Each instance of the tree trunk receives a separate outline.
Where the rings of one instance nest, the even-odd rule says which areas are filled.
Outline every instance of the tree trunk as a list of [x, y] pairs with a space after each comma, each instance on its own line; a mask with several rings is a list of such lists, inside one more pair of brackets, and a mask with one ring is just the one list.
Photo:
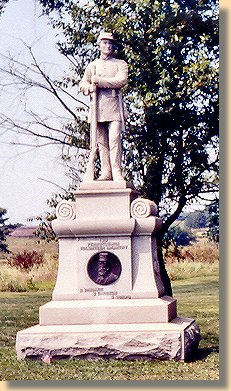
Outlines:
[[163, 255], [162, 244], [162, 237], [161, 237], [157, 235], [157, 252], [159, 263], [160, 269], [160, 273], [162, 281], [164, 285], [165, 290], [165, 294], [169, 296], [173, 296], [170, 278], [169, 277], [166, 269]]

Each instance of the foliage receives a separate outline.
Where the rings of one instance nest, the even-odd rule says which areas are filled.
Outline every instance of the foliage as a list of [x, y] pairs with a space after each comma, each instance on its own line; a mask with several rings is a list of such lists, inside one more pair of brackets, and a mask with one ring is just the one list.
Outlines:
[[31, 278], [27, 276], [29, 275], [23, 271], [8, 265], [1, 265], [0, 274], [0, 291], [3, 292], [23, 292], [27, 291], [32, 290]]
[[182, 258], [181, 251], [180, 253], [179, 247], [182, 246], [187, 246], [196, 239], [194, 235], [188, 230], [183, 230], [179, 227], [171, 227], [165, 235], [163, 239], [162, 245], [165, 250], [165, 256], [167, 257], [170, 253], [179, 260]]
[[[9, 59], [8, 75], [18, 80], [21, 90], [27, 91], [32, 86], [48, 91], [60, 103], [66, 114], [57, 116], [55, 126], [48, 123], [47, 116], [32, 112], [32, 121], [28, 124], [15, 122], [10, 118], [2, 117], [2, 126], [33, 137], [43, 144], [45, 139], [52, 143], [63, 145], [62, 157], [69, 164], [73, 155], [77, 156], [77, 165], [73, 168], [78, 182], [84, 169], [89, 143], [89, 136], [86, 116], [87, 104], [81, 102], [70, 94], [70, 88], [77, 86], [87, 64], [98, 55], [96, 41], [99, 31], [103, 29], [114, 32], [117, 43], [117, 56], [127, 61], [130, 70], [128, 86], [123, 91], [129, 112], [127, 130], [123, 134], [124, 165], [127, 180], [132, 180], [142, 195], [154, 201], [158, 206], [160, 215], [164, 221], [158, 236], [158, 247], [162, 279], [167, 279], [161, 252], [162, 239], [168, 229], [181, 213], [186, 204], [206, 197], [217, 190], [218, 156], [218, 5], [216, 0], [200, 0], [190, 1], [176, 0], [156, 1], [146, 0], [141, 1], [99, 0], [85, 2], [73, 0], [40, 0], [46, 14], [50, 15], [53, 25], [64, 34], [59, 43], [59, 49], [70, 62], [72, 69], [61, 81], [53, 80], [39, 64], [30, 48], [33, 65], [23, 67], [20, 61], [16, 62], [14, 57]], [[42, 228], [41, 236], [46, 235], [46, 218]], [[71, 98], [71, 105], [63, 97]], [[35, 83], [31, 75], [39, 78]], [[170, 285], [167, 293], [171, 294]]]
[[10, 231], [11, 232], [17, 228], [19, 228], [23, 226], [23, 224], [19, 223], [13, 223], [15, 224], [9, 223], [7, 226]]
[[219, 199], [215, 199], [215, 200], [211, 202], [208, 206], [206, 206], [204, 210], [191, 213], [185, 217], [185, 226], [188, 228], [203, 228], [207, 227], [208, 229], [208, 238], [214, 241], [215, 242], [219, 242]]
[[43, 215], [37, 216], [29, 219], [29, 221], [35, 221], [39, 222], [39, 226], [37, 230], [35, 232], [36, 237], [40, 240], [40, 239], [45, 240], [49, 242], [56, 239], [56, 236], [51, 223], [53, 222], [51, 221], [55, 219], [55, 209], [58, 203], [63, 200], [73, 200], [74, 202], [74, 196], [73, 191], [77, 189], [75, 185], [68, 187], [70, 188], [62, 192], [54, 194], [51, 198], [47, 200], [47, 205], [49, 206], [50, 210]]
[[22, 292], [31, 291], [35, 291], [49, 289], [53, 289], [56, 281], [57, 271], [57, 256], [50, 256], [45, 258], [44, 262], [38, 265], [36, 264], [29, 269], [18, 268], [5, 264], [1, 265], [0, 274], [0, 291]]
[[187, 228], [208, 228], [207, 235], [209, 239], [217, 243], [219, 242], [219, 199], [215, 199], [215, 200], [211, 202], [208, 206], [206, 206], [204, 210], [191, 213], [185, 217], [184, 223]]
[[[186, 246], [178, 248], [177, 256], [179, 253], [179, 257], [181, 261], [186, 261], [191, 264], [194, 263], [199, 263], [204, 264], [208, 270], [208, 264], [219, 263], [219, 252], [217, 247], [215, 243], [210, 242], [204, 238], [199, 241], [194, 242]], [[170, 244], [170, 247], [165, 250], [165, 260], [167, 268], [169, 264], [174, 264], [178, 263], [178, 259], [175, 255]]]
[[4, 10], [6, 5], [9, 0], [1, 0], [0, 5], [0, 17], [1, 15]]
[[[57, 263], [58, 255], [58, 244], [55, 240], [48, 243], [44, 241], [38, 241], [36, 237], [30, 238], [14, 237], [10, 236], [7, 239], [7, 243], [11, 254], [0, 260], [0, 291], [23, 292], [32, 290], [35, 291], [47, 289], [53, 289], [56, 281], [58, 261]], [[35, 251], [43, 256], [44, 262], [38, 265], [36, 264], [29, 269], [25, 269], [12, 266], [7, 261], [12, 255], [21, 254], [26, 250], [26, 251], [31, 253]]]
[[205, 210], [199, 211], [195, 211], [189, 214], [185, 219], [185, 226], [188, 228], [203, 228], [207, 227], [208, 223], [207, 221], [208, 217], [208, 214], [206, 208]]
[[22, 252], [14, 254], [8, 259], [8, 263], [12, 266], [21, 269], [28, 270], [32, 268], [33, 266], [37, 266], [43, 263], [44, 259], [43, 255], [34, 250], [35, 251], [29, 251], [25, 250]]
[[8, 218], [4, 217], [7, 212], [7, 210], [3, 208], [0, 208], [0, 252], [8, 253], [9, 252], [8, 247], [6, 243], [6, 239], [8, 234], [9, 234], [9, 230], [6, 224], [6, 220], [7, 222]]
[[[0, 270], [0, 291], [5, 291], [20, 292], [32, 290], [42, 290], [54, 287], [56, 281], [58, 261], [58, 247], [56, 242], [52, 241], [49, 243], [42, 241], [38, 243], [36, 238], [24, 239], [26, 238], [8, 238], [10, 253], [22, 253], [24, 250], [31, 251], [35, 248], [44, 258], [44, 262], [39, 265], [34, 265], [30, 270], [21, 269], [10, 266], [6, 262], [2, 262]], [[217, 246], [206, 238], [201, 241], [185, 246], [178, 247], [181, 262], [179, 262], [170, 245], [170, 247], [165, 255], [166, 266], [172, 280], [180, 279], [180, 275], [189, 277], [197, 274], [199, 270], [202, 275], [215, 272], [219, 265], [219, 255]], [[207, 265], [210, 265], [209, 270]]]
[[210, 239], [216, 243], [220, 242], [219, 241], [219, 201], [217, 198], [217, 200], [209, 205], [208, 210], [208, 226], [209, 230], [208, 231], [208, 235], [209, 239]]
[[[51, 15], [54, 26], [60, 28], [64, 34], [64, 39], [59, 45], [62, 53], [72, 59], [74, 65], [72, 77], [65, 81], [78, 84], [87, 63], [97, 56], [96, 37], [101, 29], [114, 32], [118, 46], [117, 55], [128, 62], [130, 71], [128, 87], [124, 91], [130, 114], [127, 127], [130, 131], [123, 134], [124, 162], [128, 180], [132, 178], [143, 194], [155, 201], [164, 220], [161, 235], [165, 233], [187, 203], [218, 188], [215, 180], [217, 169], [218, 109], [218, 39], [217, 4], [216, 0], [187, 2], [178, 0], [172, 1], [111, 1], [94, 1], [82, 3], [81, 1], [57, 1], [41, 0], [45, 12]], [[209, 153], [214, 148], [214, 154]]]

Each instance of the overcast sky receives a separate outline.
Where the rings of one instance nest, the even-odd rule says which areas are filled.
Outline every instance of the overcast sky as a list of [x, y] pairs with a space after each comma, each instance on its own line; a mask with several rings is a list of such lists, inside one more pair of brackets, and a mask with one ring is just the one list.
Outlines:
[[[17, 141], [17, 134], [5, 133], [0, 126], [0, 207], [6, 208], [8, 212], [9, 221], [13, 223], [19, 222], [27, 225], [27, 218], [41, 214], [47, 210], [46, 200], [57, 190], [56, 186], [38, 179], [43, 178], [66, 188], [69, 182], [59, 161], [58, 156], [60, 152], [56, 147], [50, 147], [33, 149], [28, 147], [14, 146], [10, 143]], [[48, 18], [45, 16], [41, 16], [41, 10], [38, 4], [33, 0], [10, 0], [5, 10], [0, 19], [0, 54], [7, 54], [9, 51], [16, 56], [20, 53], [20, 57], [27, 61], [27, 56], [22, 41], [29, 45], [33, 45], [37, 58], [42, 61], [51, 61], [57, 65], [53, 72], [62, 73], [67, 65], [62, 57], [58, 52], [55, 46], [57, 39], [54, 31], [52, 27], [48, 25]], [[17, 116], [21, 115], [22, 105], [15, 91], [9, 92], [0, 90], [1, 111], [10, 114], [12, 113]], [[31, 98], [34, 105], [38, 105], [42, 103], [35, 101], [40, 97], [32, 94]], [[0, 74], [0, 81], [5, 76]], [[0, 56], [0, 66], [3, 60]]]

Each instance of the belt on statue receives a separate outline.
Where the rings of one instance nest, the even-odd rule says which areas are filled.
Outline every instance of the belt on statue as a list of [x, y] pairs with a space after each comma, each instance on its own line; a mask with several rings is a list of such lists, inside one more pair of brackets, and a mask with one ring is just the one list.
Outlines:
[[111, 97], [115, 97], [119, 96], [119, 90], [113, 89], [106, 89], [100, 88], [99, 90], [99, 94], [101, 94]]

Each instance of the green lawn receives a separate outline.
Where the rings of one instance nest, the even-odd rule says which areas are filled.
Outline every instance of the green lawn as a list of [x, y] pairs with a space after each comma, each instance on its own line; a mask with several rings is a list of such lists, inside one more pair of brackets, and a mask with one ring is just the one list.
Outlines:
[[50, 300], [51, 291], [18, 293], [0, 292], [0, 306], [1, 310], [0, 317], [1, 326], [0, 347], [0, 380], [96, 380], [215, 380], [219, 380], [218, 329], [218, 277], [214, 275], [200, 276], [172, 282], [174, 294], [178, 301], [178, 316], [193, 317], [200, 326], [202, 339], [193, 362], [186, 363], [171, 361], [136, 361], [132, 362], [115, 360], [73, 360], [75, 359], [55, 361], [50, 365], [29, 360], [17, 361], [15, 350], [15, 338], [17, 331], [38, 323], [38, 307]]

